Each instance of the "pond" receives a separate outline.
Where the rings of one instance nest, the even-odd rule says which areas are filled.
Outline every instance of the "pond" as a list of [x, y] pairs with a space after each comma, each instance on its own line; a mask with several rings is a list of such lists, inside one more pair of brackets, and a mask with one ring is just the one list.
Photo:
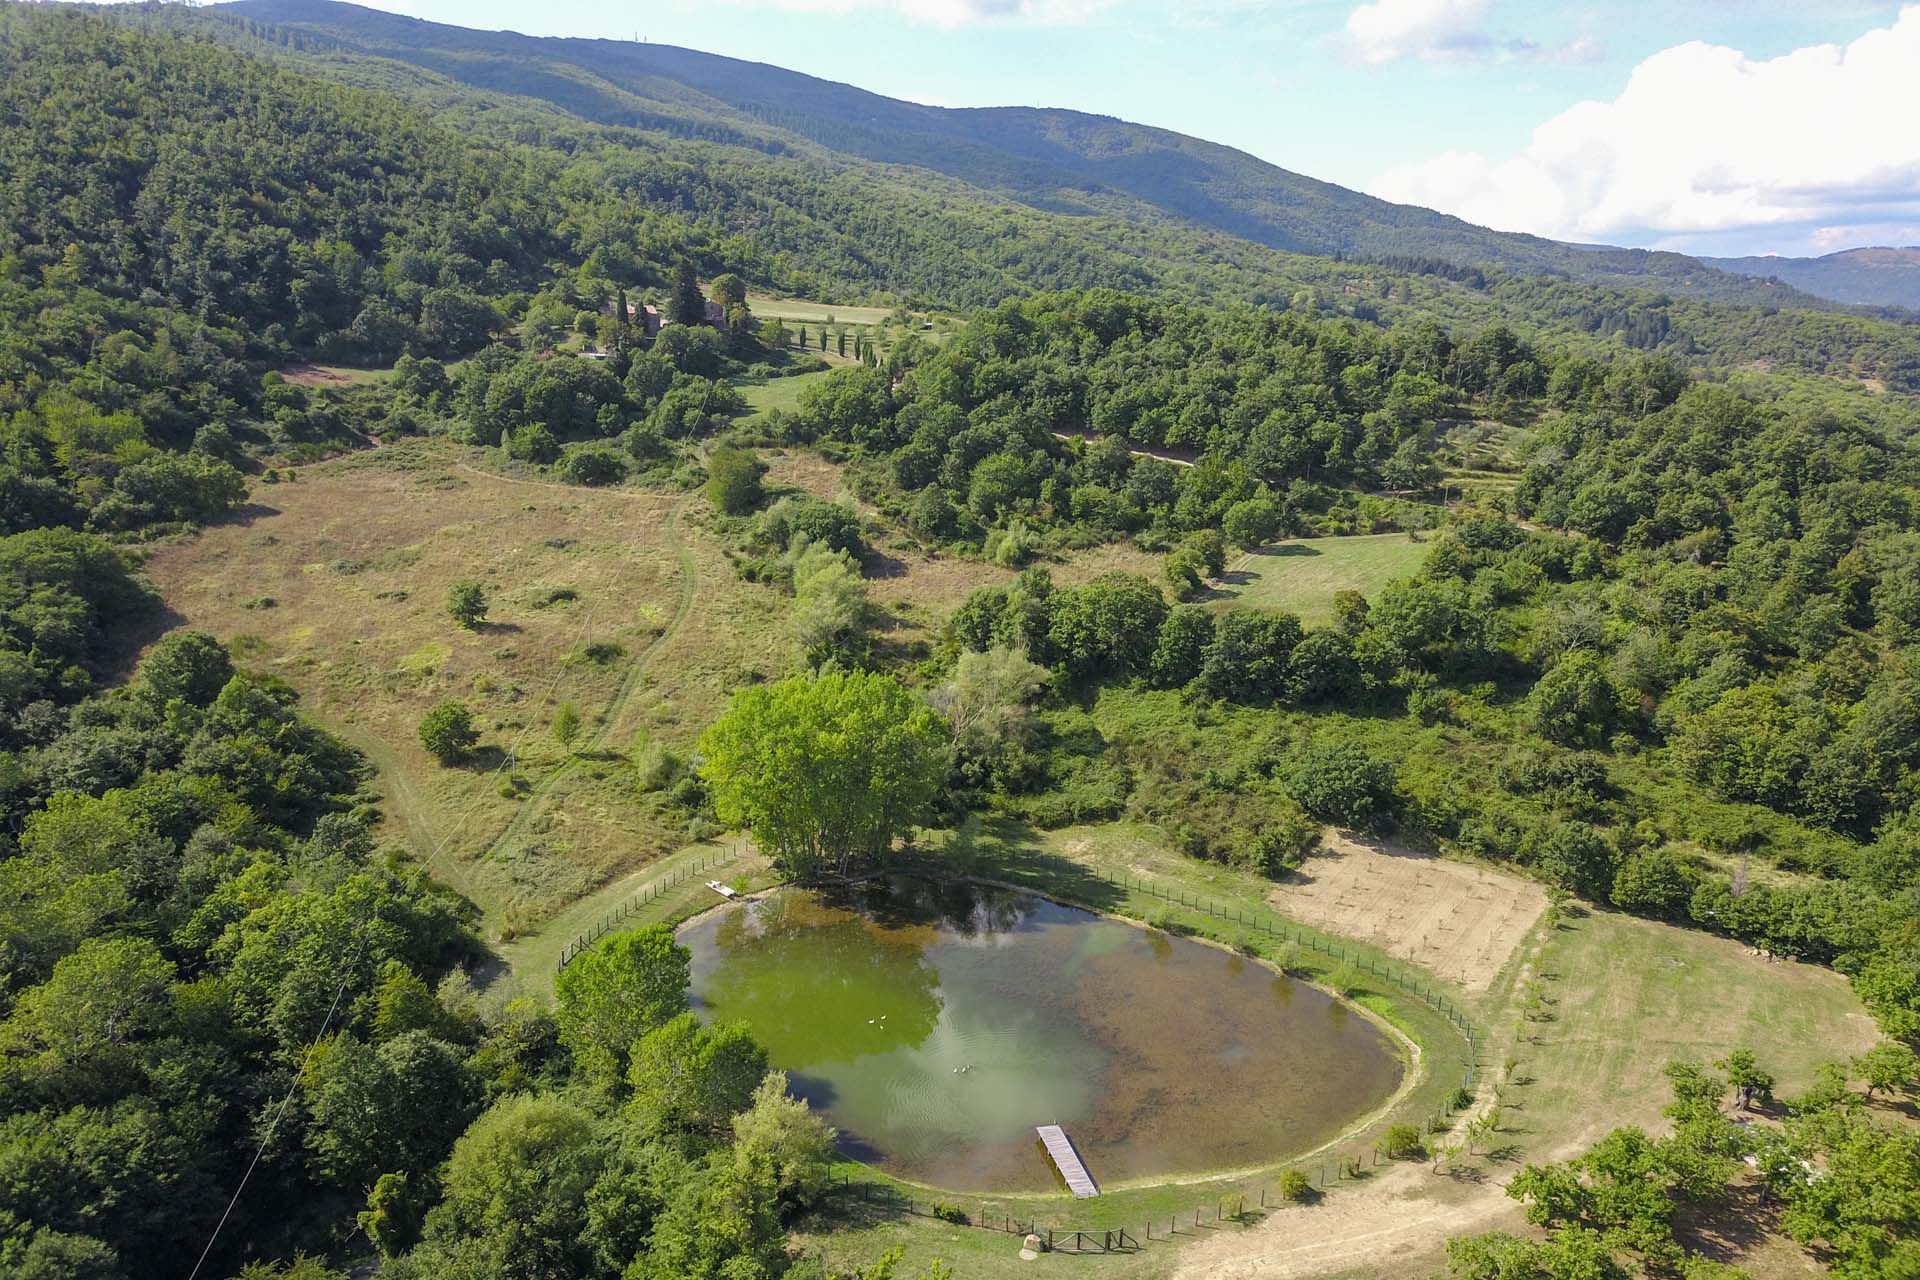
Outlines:
[[1328, 1141], [1393, 1094], [1405, 1066], [1396, 1043], [1353, 1008], [1246, 958], [1024, 894], [976, 885], [898, 877], [831, 893], [789, 890], [708, 916], [685, 929], [696, 1007], [711, 1020], [744, 1020], [801, 1095], [840, 1130], [843, 1150], [898, 1176], [962, 1191], [1045, 1191], [1061, 1185], [1033, 1132], [1037, 1124], [1062, 1124], [1102, 1186], [1272, 1163]]

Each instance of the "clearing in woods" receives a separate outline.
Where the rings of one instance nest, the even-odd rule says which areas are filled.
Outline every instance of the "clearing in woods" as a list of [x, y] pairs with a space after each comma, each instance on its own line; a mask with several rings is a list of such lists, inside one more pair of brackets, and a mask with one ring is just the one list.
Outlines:
[[1259, 548], [1235, 560], [1205, 599], [1222, 604], [1284, 610], [1298, 615], [1307, 625], [1322, 625], [1331, 621], [1334, 595], [1349, 588], [1371, 599], [1390, 581], [1415, 573], [1430, 547], [1406, 532], [1294, 540]]
[[829, 371], [818, 371], [755, 382], [741, 382], [736, 386], [750, 411], [746, 421], [750, 422], [776, 408], [788, 413], [794, 412], [805, 389], [827, 377]]
[[834, 305], [798, 299], [777, 299], [760, 295], [748, 294], [747, 305], [752, 314], [762, 320], [778, 319], [816, 324], [830, 322], [836, 325], [874, 326], [886, 323], [895, 313], [895, 308]]
[[[924, 546], [902, 532], [876, 534], [868, 529], [874, 541], [861, 564], [870, 597], [889, 620], [885, 625], [896, 641], [930, 640], [949, 616], [978, 586], [1010, 584], [1018, 570]], [[759, 454], [768, 467], [765, 483], [771, 491], [798, 490], [851, 507], [872, 525], [881, 521], [877, 511], [851, 492], [845, 466], [809, 449], [762, 449]], [[1065, 554], [1060, 560], [1040, 561], [1058, 586], [1075, 585], [1110, 572], [1128, 572], [1159, 580], [1161, 556], [1125, 543], [1111, 543]]]
[[1413, 962], [1472, 993], [1485, 993], [1528, 935], [1547, 904], [1540, 884], [1464, 863], [1398, 848], [1392, 844], [1328, 828], [1318, 851], [1267, 895], [1269, 903], [1282, 915], [1321, 929], [1367, 942], [1398, 958]]
[[[511, 937], [602, 884], [686, 843], [685, 819], [636, 791], [625, 751], [645, 734], [684, 752], [741, 683], [784, 673], [791, 661], [784, 596], [740, 580], [696, 519], [704, 507], [697, 495], [571, 487], [487, 471], [487, 454], [443, 443], [409, 442], [302, 469], [297, 482], [258, 487], [236, 519], [156, 552], [146, 569], [183, 625], [206, 630], [232, 645], [240, 664], [286, 678], [316, 719], [368, 753], [380, 771], [389, 824], [434, 870], [485, 908], [491, 930]], [[466, 765], [442, 766], [418, 744], [417, 725], [428, 708], [450, 699], [469, 706], [481, 731], [480, 748]], [[474, 632], [455, 626], [445, 607], [452, 582], [481, 581], [492, 604], [487, 621]], [[571, 751], [553, 738], [552, 721], [564, 701], [578, 706], [584, 723]]]

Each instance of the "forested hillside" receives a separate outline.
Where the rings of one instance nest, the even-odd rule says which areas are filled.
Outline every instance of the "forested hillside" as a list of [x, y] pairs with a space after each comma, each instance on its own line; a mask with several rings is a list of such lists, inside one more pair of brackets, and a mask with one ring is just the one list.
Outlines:
[[1822, 296], [1848, 303], [1897, 306], [1920, 311], [1920, 246], [1850, 249], [1809, 259], [1763, 256], [1703, 260], [1718, 268], [1754, 277], [1769, 277]]
[[[1212, 302], [1233, 297], [1274, 307], [1305, 306], [1389, 323], [1423, 315], [1453, 326], [1504, 320], [1525, 330], [1588, 343], [1593, 351], [1652, 349], [1727, 369], [1756, 365], [1875, 380], [1897, 390], [1920, 386], [1920, 340], [1910, 325], [1834, 311], [1774, 310], [1796, 300], [1776, 291], [1752, 296], [1753, 306], [1715, 302], [1672, 280], [1644, 278], [1636, 265], [1605, 285], [1570, 279], [1563, 268], [1412, 248], [1388, 237], [1377, 250], [1320, 249], [1356, 255], [1345, 260], [1286, 251], [1179, 216], [1081, 204], [1070, 212], [913, 162], [883, 163], [839, 153], [742, 116], [715, 115], [717, 98], [668, 78], [640, 76], [654, 98], [603, 111], [607, 83], [561, 61], [459, 50], [457, 39], [520, 41], [342, 7], [307, 6], [297, 16], [369, 22], [394, 43], [341, 41], [336, 32], [255, 22], [223, 9], [143, 8], [113, 16], [154, 29], [187, 29], [312, 74], [397, 93], [492, 136], [569, 156], [582, 193], [614, 192], [654, 210], [666, 205], [688, 220], [683, 232], [725, 268], [803, 295], [974, 307], [1035, 290], [1116, 286]], [[456, 46], [428, 54], [439, 35]], [[1692, 259], [1673, 259], [1695, 277]]]
[[1390, 203], [1282, 169], [1230, 148], [1159, 129], [1077, 112], [1016, 107], [954, 110], [905, 102], [773, 67], [667, 46], [618, 41], [545, 39], [445, 26], [326, 0], [239, 0], [220, 9], [266, 24], [315, 33], [345, 50], [405, 61], [476, 87], [538, 98], [584, 119], [767, 148], [807, 140], [840, 155], [931, 170], [1041, 209], [1118, 217], [1137, 224], [1177, 219], [1289, 252], [1329, 256], [1413, 255], [1613, 286], [1641, 286], [1747, 305], [1817, 305], [1812, 297], [1775, 283], [1716, 270], [1681, 254], [1573, 247], [1531, 236], [1494, 232], [1424, 209]]

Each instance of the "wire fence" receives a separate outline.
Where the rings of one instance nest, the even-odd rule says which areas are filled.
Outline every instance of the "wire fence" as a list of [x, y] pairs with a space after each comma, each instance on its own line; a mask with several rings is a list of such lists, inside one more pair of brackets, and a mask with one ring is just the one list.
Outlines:
[[576, 957], [668, 893], [716, 867], [733, 862], [740, 856], [737, 850], [719, 850], [650, 885], [625, 902], [588, 931], [576, 937], [562, 948], [556, 967], [562, 970]]
[[[1072, 1255], [1139, 1251], [1144, 1242], [1167, 1239], [1214, 1224], [1246, 1222], [1282, 1205], [1312, 1200], [1343, 1181], [1362, 1179], [1382, 1158], [1377, 1145], [1363, 1156], [1331, 1153], [1284, 1171], [1276, 1185], [1239, 1189], [1190, 1211], [1144, 1216], [1120, 1226], [1076, 1227], [1047, 1222], [983, 1205], [970, 1209], [955, 1202], [921, 1199], [890, 1184], [834, 1174], [835, 1190], [881, 1211], [938, 1219], [956, 1225], [1040, 1238], [1047, 1249]], [[1463, 1035], [1468, 1049], [1461, 1090], [1471, 1094], [1478, 1074], [1478, 1035], [1465, 1011], [1417, 974], [1258, 909], [1222, 905], [1203, 896], [1136, 876], [1113, 876], [1084, 866], [1081, 873], [1122, 893], [1147, 895], [1327, 957], [1420, 1000]], [[713, 868], [738, 860], [738, 850], [719, 850], [649, 886], [562, 950], [559, 968], [664, 896]], [[955, 866], [908, 854], [897, 861], [901, 869], [942, 876], [958, 874]], [[1424, 1128], [1428, 1134], [1441, 1132], [1462, 1100], [1449, 1096]], [[1064, 890], [1049, 887], [1047, 895], [1097, 912], [1102, 908]]]
[[1113, 877], [1088, 868], [1088, 875], [1123, 891], [1145, 893], [1296, 946], [1302, 946], [1391, 985], [1415, 997], [1446, 1020], [1465, 1038], [1469, 1052], [1461, 1087], [1471, 1090], [1475, 1085], [1478, 1063], [1478, 1044], [1475, 1027], [1463, 1011], [1441, 991], [1421, 979], [1419, 975], [1356, 949], [1349, 949], [1337, 941], [1297, 927], [1279, 917], [1238, 906], [1227, 907], [1181, 890], [1171, 890], [1144, 878], [1128, 876]]

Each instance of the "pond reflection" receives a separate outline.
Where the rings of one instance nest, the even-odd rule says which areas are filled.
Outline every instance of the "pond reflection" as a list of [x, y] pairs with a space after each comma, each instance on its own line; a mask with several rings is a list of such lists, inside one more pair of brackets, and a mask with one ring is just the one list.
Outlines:
[[682, 932], [693, 953], [693, 990], [704, 1017], [745, 1020], [802, 1095], [842, 1131], [844, 1149], [902, 1176], [962, 1190], [1046, 1190], [1055, 1183], [1034, 1139], [1033, 1125], [1060, 1122], [1071, 1133], [1097, 1178], [1109, 1182], [1268, 1162], [1328, 1139], [1393, 1092], [1401, 1070], [1399, 1054], [1377, 1027], [1345, 1006], [1245, 958], [1010, 891], [900, 877], [831, 894], [793, 890], [714, 915]]

